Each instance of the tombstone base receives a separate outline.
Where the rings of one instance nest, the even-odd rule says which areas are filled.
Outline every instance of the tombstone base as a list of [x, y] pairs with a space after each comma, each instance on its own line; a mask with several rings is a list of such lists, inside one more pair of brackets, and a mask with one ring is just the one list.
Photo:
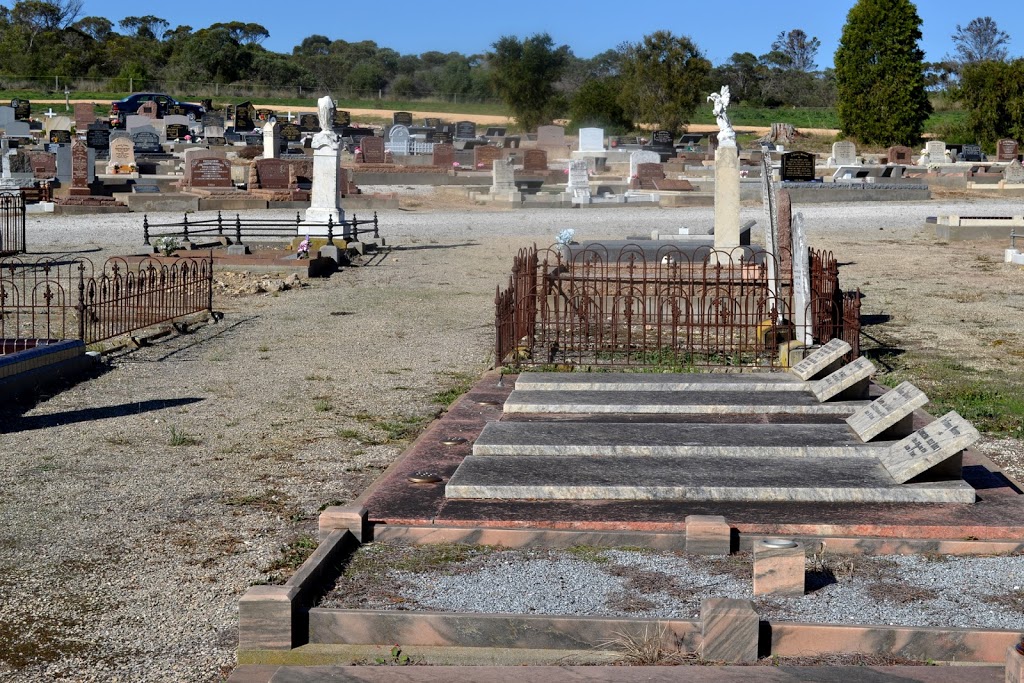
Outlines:
[[325, 245], [319, 248], [318, 254], [322, 258], [331, 258], [336, 264], [341, 262], [341, 249], [335, 245]]
[[227, 250], [228, 256], [236, 256], [247, 255], [252, 254], [247, 244], [235, 244], [228, 246]]
[[327, 236], [327, 224], [329, 220], [333, 222], [334, 226], [334, 236], [338, 238], [342, 237], [344, 214], [343, 210], [339, 208], [310, 207], [306, 210], [305, 219], [308, 223], [318, 224], [316, 225], [302, 226], [307, 228], [309, 236]]
[[68, 193], [69, 196], [78, 197], [92, 196], [92, 190], [88, 187], [84, 188], [70, 187]]

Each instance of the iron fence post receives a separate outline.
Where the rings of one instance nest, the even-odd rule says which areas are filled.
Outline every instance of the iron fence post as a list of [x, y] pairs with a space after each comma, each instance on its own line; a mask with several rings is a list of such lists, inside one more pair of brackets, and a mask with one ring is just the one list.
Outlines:
[[187, 214], [185, 214], [183, 218], [183, 243], [190, 243], [189, 235], [188, 222]]
[[357, 215], [353, 212], [351, 222], [351, 231], [352, 239], [357, 242], [359, 241], [359, 228], [358, 230], [359, 223]]
[[150, 247], [150, 236], [149, 232], [148, 215], [144, 214], [143, 228], [144, 232], [144, 244]]
[[236, 212], [235, 233], [236, 245], [242, 244], [242, 239], [240, 217]]
[[79, 300], [77, 308], [78, 312], [78, 337], [83, 343], [87, 343], [85, 333], [85, 297], [84, 293], [85, 289], [84, 274], [85, 267], [83, 262], [78, 265], [79, 273], [79, 283], [78, 287], [79, 293]]
[[327, 232], [327, 244], [334, 247], [334, 243], [333, 226], [334, 228], [333, 220], [333, 216], [329, 215], [328, 217]]
[[[218, 233], [219, 237], [223, 237], [223, 228], [221, 212], [222, 211], [218, 210], [217, 215], [217, 219]], [[212, 251], [211, 253], [211, 259], [212, 257]]]
[[373, 218], [373, 222], [374, 240], [379, 239], [379, 232], [377, 212], [374, 211]]

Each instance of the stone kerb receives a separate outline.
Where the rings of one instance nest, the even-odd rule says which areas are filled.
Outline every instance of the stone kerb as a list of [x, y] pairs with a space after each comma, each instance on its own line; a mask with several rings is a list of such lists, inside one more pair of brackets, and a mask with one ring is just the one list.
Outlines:
[[702, 641], [700, 649], [700, 654], [703, 660], [733, 663], [752, 663], [757, 661], [760, 627], [759, 617], [750, 601], [724, 598], [712, 598], [704, 601], [701, 606]]

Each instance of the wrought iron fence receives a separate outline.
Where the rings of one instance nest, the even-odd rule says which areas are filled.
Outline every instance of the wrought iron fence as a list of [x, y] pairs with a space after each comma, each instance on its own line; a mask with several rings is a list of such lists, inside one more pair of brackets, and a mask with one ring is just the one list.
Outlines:
[[326, 224], [307, 222], [299, 211], [294, 220], [270, 218], [241, 218], [237, 213], [234, 220], [224, 218], [219, 210], [216, 217], [198, 220], [189, 218], [188, 214], [183, 215], [182, 221], [159, 223], [150, 223], [146, 214], [143, 220], [143, 244], [150, 245], [164, 237], [179, 241], [186, 247], [190, 244], [213, 244], [217, 243], [242, 245], [248, 242], [279, 238], [295, 238], [310, 234], [326, 236], [331, 245], [335, 236], [358, 242], [360, 235], [372, 234], [373, 239], [379, 239], [379, 225], [377, 213], [373, 213], [372, 219], [358, 219], [356, 214], [336, 224], [330, 218]]
[[4, 354], [25, 346], [24, 340], [80, 339], [88, 344], [108, 339], [204, 310], [212, 311], [212, 256], [201, 258], [183, 258], [167, 264], [148, 258], [132, 265], [122, 258], [109, 259], [100, 272], [95, 272], [92, 262], [83, 258], [63, 260], [43, 259], [29, 261], [18, 258], [0, 259], [0, 343]]
[[780, 344], [809, 338], [821, 342], [837, 337], [856, 340], [859, 335], [859, 296], [844, 295], [838, 287], [838, 266], [831, 253], [810, 250], [810, 295], [806, 305], [807, 330], [796, 329], [791, 274], [783, 274], [778, 292], [771, 293], [766, 268], [768, 253], [748, 249], [735, 259], [710, 247], [689, 248], [671, 245], [653, 248], [631, 245], [613, 252], [598, 243], [579, 248], [524, 249], [515, 257], [509, 286], [496, 292], [496, 360], [524, 365], [559, 365], [658, 368], [677, 370], [719, 369], [735, 371], [775, 368], [780, 364]]
[[8, 256], [26, 252], [26, 207], [24, 195], [19, 191], [2, 191], [0, 195], [0, 256]]

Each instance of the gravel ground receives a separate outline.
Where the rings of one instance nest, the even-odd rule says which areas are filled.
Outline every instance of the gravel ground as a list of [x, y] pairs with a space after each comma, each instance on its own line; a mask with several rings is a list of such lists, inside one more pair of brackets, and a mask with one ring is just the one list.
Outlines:
[[[437, 570], [420, 572], [390, 571], [383, 583], [392, 582], [386, 593], [368, 597], [352, 593], [352, 579], [343, 581], [325, 601], [325, 605], [367, 608], [495, 613], [573, 615], [684, 619], [699, 619], [700, 601], [711, 596], [754, 600], [762, 618], [772, 621], [986, 628], [1024, 631], [1024, 556], [967, 558], [907, 556], [828, 558], [824, 564], [808, 558], [809, 592], [800, 598], [753, 597], [750, 553], [724, 558], [706, 558], [664, 553], [587, 549], [574, 552], [477, 549], [477, 555]], [[385, 557], [396, 549], [379, 543], [374, 553]], [[378, 577], [385, 560], [374, 565]]]
[[[580, 239], [616, 238], [685, 226], [706, 233], [712, 223], [711, 209], [656, 209], [491, 211], [463, 204], [457, 192], [399, 188], [403, 209], [381, 212], [382, 231], [395, 251], [364, 266], [278, 294], [236, 296], [241, 282], [266, 275], [218, 273], [216, 305], [226, 318], [189, 335], [168, 337], [150, 347], [112, 354], [103, 373], [23, 410], [0, 412], [0, 510], [0, 678], [15, 681], [61, 680], [220, 681], [234, 664], [238, 597], [253, 583], [282, 580], [310, 547], [319, 508], [354, 499], [441, 408], [436, 393], [465, 384], [491, 363], [494, 287], [506, 281], [513, 253], [533, 242], [545, 245], [563, 228], [575, 228]], [[836, 251], [844, 287], [865, 289], [865, 314], [891, 314], [892, 321], [866, 330], [907, 349], [949, 353], [978, 367], [1005, 366], [1024, 345], [1019, 298], [1023, 269], [1001, 265], [1002, 243], [935, 244], [919, 234], [927, 216], [946, 213], [1008, 215], [1019, 213], [1018, 201], [939, 201], [895, 205], [821, 205], [804, 208], [812, 245]], [[83, 254], [99, 264], [108, 255], [130, 252], [141, 240], [141, 216], [63, 217], [30, 215], [27, 235], [34, 255]], [[988, 453], [1011, 473], [1024, 474], [1024, 450], [1016, 439], [998, 439]], [[743, 209], [743, 218], [760, 219], [760, 208]], [[176, 215], [150, 215], [151, 222], [177, 219]]]

